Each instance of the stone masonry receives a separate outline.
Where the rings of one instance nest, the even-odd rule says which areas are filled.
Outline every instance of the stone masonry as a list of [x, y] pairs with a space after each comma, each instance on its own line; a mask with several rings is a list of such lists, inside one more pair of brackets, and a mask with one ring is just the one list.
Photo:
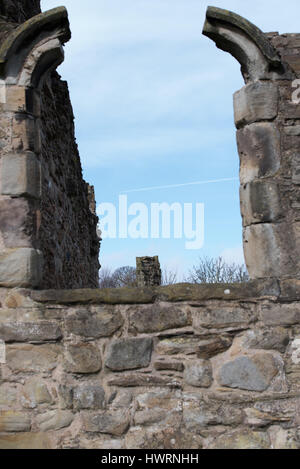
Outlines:
[[97, 235], [97, 216], [90, 209], [89, 188], [82, 176], [82, 170], [74, 133], [74, 119], [67, 86], [54, 71], [64, 58], [62, 45], [71, 38], [66, 9], [60, 8], [41, 14], [39, 1], [1, 1], [0, 12], [0, 82], [1, 88], [0, 111], [0, 166], [0, 285], [13, 287], [18, 286], [46, 288], [94, 288], [98, 287], [99, 253], [99, 239]]
[[[0, 449], [300, 449], [300, 372], [299, 183], [300, 105], [292, 99], [300, 70], [300, 34], [265, 34], [246, 20], [230, 12], [209, 7], [203, 33], [240, 61], [246, 86], [234, 95], [237, 136], [241, 165], [241, 209], [243, 220], [245, 257], [252, 281], [243, 284], [147, 286], [160, 276], [158, 262], [149, 284], [144, 271], [140, 288], [110, 289], [85, 288], [95, 286], [98, 266], [98, 243], [93, 189], [82, 180], [80, 163], [74, 138], [73, 118], [66, 85], [53, 70], [63, 58], [62, 45], [70, 36], [67, 12], [63, 7], [39, 15], [39, 1], [7, 0], [0, 4], [0, 74], [6, 95], [0, 106], [0, 244]], [[148, 268], [150, 259], [140, 259], [141, 270]]]

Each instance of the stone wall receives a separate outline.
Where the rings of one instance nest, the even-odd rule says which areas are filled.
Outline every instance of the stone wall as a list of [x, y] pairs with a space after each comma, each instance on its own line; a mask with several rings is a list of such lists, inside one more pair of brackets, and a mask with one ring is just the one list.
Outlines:
[[74, 118], [67, 85], [54, 70], [64, 59], [62, 45], [71, 38], [66, 9], [60, 8], [38, 15], [40, 9], [39, 2], [5, 1], [1, 3], [0, 18], [0, 77], [1, 81], [0, 126], [0, 156], [1, 160], [0, 181], [1, 186], [0, 211], [0, 286], [23, 286], [45, 288], [98, 288], [99, 240], [97, 234], [97, 218], [90, 200], [91, 189], [83, 179], [80, 159], [74, 133]]
[[6, 364], [1, 364], [0, 399], [0, 448], [117, 448], [173, 449], [250, 448], [300, 448], [300, 282], [285, 281], [280, 284], [276, 282], [253, 282], [243, 285], [196, 286], [182, 285], [152, 289], [45, 291], [1, 290], [0, 336], [6, 343]]

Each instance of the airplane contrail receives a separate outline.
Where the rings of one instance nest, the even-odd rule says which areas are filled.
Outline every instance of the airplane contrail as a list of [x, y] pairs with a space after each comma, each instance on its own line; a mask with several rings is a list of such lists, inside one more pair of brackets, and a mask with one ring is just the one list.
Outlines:
[[159, 186], [145, 187], [144, 188], [134, 189], [123, 191], [121, 193], [125, 194], [137, 192], [141, 192], [154, 190], [159, 189], [176, 188], [180, 187], [196, 185], [201, 185], [215, 183], [234, 181], [239, 180], [238, 176], [233, 178], [228, 178], [209, 180], [186, 183], [170, 185]]

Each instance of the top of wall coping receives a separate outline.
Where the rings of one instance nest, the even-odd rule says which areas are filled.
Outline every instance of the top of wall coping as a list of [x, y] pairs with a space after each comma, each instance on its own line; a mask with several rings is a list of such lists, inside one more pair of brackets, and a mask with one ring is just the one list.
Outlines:
[[180, 284], [149, 288], [131, 288], [109, 289], [89, 289], [67, 290], [47, 290], [43, 291], [35, 290], [30, 292], [31, 298], [36, 302], [52, 304], [108, 304], [112, 305], [121, 304], [148, 304], [156, 301], [177, 302], [184, 302], [188, 301], [195, 302], [211, 300], [248, 300], [266, 297], [280, 297], [279, 281], [273, 279], [257, 280], [239, 284]]

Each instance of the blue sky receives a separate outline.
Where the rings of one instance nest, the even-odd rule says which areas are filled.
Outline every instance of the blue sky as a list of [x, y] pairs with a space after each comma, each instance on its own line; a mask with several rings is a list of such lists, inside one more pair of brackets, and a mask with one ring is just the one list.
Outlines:
[[[218, 50], [212, 41], [201, 35], [207, 5], [233, 10], [253, 22], [264, 31], [299, 32], [300, 0], [287, 0], [284, 4], [278, 0], [253, 0], [249, 3], [241, 0], [215, 0], [211, 2], [196, 0], [84, 0], [63, 0], [42, 0], [42, 9], [46, 10], [63, 4], [68, 8], [73, 38], [65, 48], [65, 62], [59, 69], [62, 78], [68, 80], [76, 121], [76, 135], [80, 151], [85, 179], [95, 186], [97, 203], [108, 202], [118, 204], [119, 193], [145, 187], [173, 185], [213, 179], [238, 178], [239, 163], [236, 147], [232, 99], [232, 94], [243, 86], [238, 64], [230, 55]], [[159, 255], [162, 266], [178, 270], [180, 276], [189, 270], [199, 257], [223, 255], [227, 260], [242, 261], [242, 232], [238, 192], [239, 182], [235, 180], [215, 184], [195, 185], [128, 193], [128, 203], [142, 202], [148, 205], [156, 202], [205, 203], [205, 241], [202, 250], [191, 251], [185, 250], [185, 240], [105, 239], [102, 244], [100, 260], [102, 265], [114, 268], [124, 265], [134, 265], [136, 255]]]

